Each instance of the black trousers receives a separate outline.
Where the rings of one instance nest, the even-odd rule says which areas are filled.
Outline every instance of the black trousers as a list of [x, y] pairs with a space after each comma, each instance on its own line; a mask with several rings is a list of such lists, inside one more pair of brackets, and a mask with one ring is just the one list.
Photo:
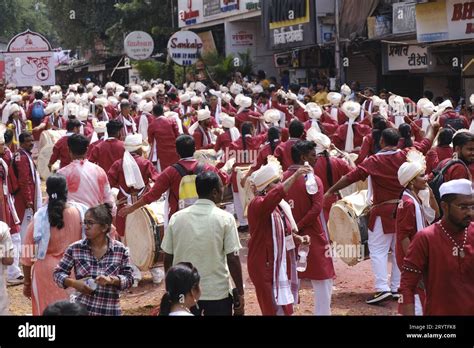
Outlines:
[[191, 312], [196, 316], [233, 316], [233, 299], [230, 294], [229, 297], [221, 300], [203, 301], [198, 301], [199, 310], [196, 306], [191, 308]]

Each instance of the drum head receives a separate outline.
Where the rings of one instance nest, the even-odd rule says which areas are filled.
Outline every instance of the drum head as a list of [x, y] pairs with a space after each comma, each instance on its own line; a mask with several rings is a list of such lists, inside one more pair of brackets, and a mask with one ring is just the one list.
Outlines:
[[52, 166], [53, 172], [50, 171], [48, 167], [49, 161], [53, 152], [53, 149], [54, 145], [45, 145], [40, 151], [38, 155], [37, 165], [40, 176], [44, 181], [56, 171], [59, 170], [59, 161], [58, 161]]
[[54, 145], [60, 138], [66, 134], [66, 130], [46, 130], [42, 132], [41, 133], [39, 141], [39, 150], [43, 149], [46, 145]]
[[339, 258], [348, 265], [353, 266], [361, 261], [360, 252], [361, 239], [356, 213], [343, 202], [339, 201], [331, 208], [328, 225], [330, 237], [334, 244], [333, 246], [335, 251]]
[[236, 172], [236, 179], [238, 187], [240, 200], [244, 211], [244, 215], [246, 218], [247, 214], [247, 208], [251, 201], [254, 197], [253, 193], [250, 188], [250, 180], [246, 180], [245, 187], [242, 187], [240, 184], [241, 180], [250, 169], [252, 167], [248, 166], [244, 166], [246, 167], [237, 167], [235, 168]]
[[127, 216], [126, 220], [125, 235], [126, 244], [130, 250], [130, 254], [131, 262], [137, 266], [142, 271], [147, 271], [154, 263], [156, 252], [154, 222], [151, 217], [147, 212], [146, 208], [142, 208]]

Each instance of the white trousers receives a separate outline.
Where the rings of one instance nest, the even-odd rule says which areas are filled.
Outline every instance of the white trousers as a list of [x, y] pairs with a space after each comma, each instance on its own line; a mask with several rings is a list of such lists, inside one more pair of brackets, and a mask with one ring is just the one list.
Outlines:
[[248, 225], [248, 221], [244, 216], [244, 212], [242, 204], [240, 200], [240, 197], [238, 193], [234, 192], [233, 193], [234, 207], [237, 218], [240, 226], [246, 226]]
[[319, 316], [331, 316], [331, 303], [333, 284], [333, 279], [327, 279], [325, 280], [311, 280], [313, 288], [314, 300], [314, 315]]
[[20, 233], [16, 233], [11, 235], [11, 237], [13, 248], [13, 253], [14, 261], [12, 265], [8, 266], [7, 271], [7, 277], [9, 280], [13, 280], [23, 275], [22, 269], [20, 267], [20, 261], [21, 242], [21, 238]]
[[[377, 216], [373, 232], [372, 230], [368, 232], [368, 244], [370, 252], [370, 257], [375, 280], [375, 288], [376, 292], [382, 292], [386, 291], [397, 292], [400, 284], [401, 273], [397, 266], [395, 254], [396, 236], [395, 234], [384, 234], [381, 218]], [[388, 282], [388, 259], [390, 250], [392, 251], [391, 256], [392, 269], [391, 272], [391, 283]]]

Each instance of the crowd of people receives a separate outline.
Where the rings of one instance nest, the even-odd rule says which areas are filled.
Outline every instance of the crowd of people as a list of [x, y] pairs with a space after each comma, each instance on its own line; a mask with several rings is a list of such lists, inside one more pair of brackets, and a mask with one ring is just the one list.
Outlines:
[[[121, 316], [120, 293], [140, 282], [141, 270], [132, 262], [127, 241], [127, 217], [155, 202], [164, 202], [162, 248], [163, 263], [156, 262], [150, 269], [154, 282], [161, 282], [160, 266], [164, 266], [166, 292], [160, 303], [160, 315], [245, 315], [245, 291], [240, 255], [240, 233], [249, 233], [247, 266], [262, 315], [291, 315], [299, 301], [298, 293], [303, 279], [312, 281], [315, 315], [330, 315], [335, 268], [329, 224], [331, 207], [343, 197], [341, 191], [356, 183], [367, 182], [368, 244], [374, 280], [374, 293], [366, 302], [371, 305], [397, 299], [401, 315], [474, 315], [474, 227], [473, 223], [474, 123], [470, 107], [456, 107], [451, 100], [435, 100], [429, 91], [418, 101], [383, 90], [377, 95], [371, 87], [359, 92], [356, 84], [341, 86], [340, 91], [327, 92], [326, 84], [319, 80], [312, 89], [290, 84], [286, 88], [260, 75], [255, 81], [233, 80], [223, 85], [189, 82], [180, 87], [160, 80], [125, 86], [115, 83], [23, 88], [8, 85], [0, 101], [2, 128], [0, 139], [0, 180], [3, 187], [0, 197], [0, 314], [8, 313], [7, 285], [23, 284], [24, 297], [31, 301], [33, 315], [60, 313]], [[61, 132], [47, 165], [51, 174], [47, 179], [45, 200], [36, 155], [44, 132]]]

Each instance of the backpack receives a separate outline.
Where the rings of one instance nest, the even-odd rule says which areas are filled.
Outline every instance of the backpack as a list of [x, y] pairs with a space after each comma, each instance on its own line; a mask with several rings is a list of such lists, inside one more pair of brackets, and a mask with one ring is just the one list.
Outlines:
[[464, 125], [463, 119], [457, 117], [455, 118], [447, 118], [445, 119], [445, 123], [443, 128], [451, 128], [457, 131], [461, 129], [465, 128]]
[[198, 196], [196, 188], [195, 182], [197, 175], [203, 171], [205, 167], [201, 164], [198, 164], [194, 171], [188, 171], [182, 164], [176, 163], [171, 166], [176, 169], [182, 178], [180, 182], [179, 189], [178, 206], [178, 210], [184, 209], [194, 204], [198, 200]]
[[431, 172], [434, 174], [433, 178], [428, 184], [432, 190], [438, 204], [439, 205], [441, 201], [440, 192], [439, 190], [441, 186], [445, 181], [444, 180], [444, 176], [448, 169], [452, 166], [459, 163], [463, 165], [469, 174], [469, 170], [463, 161], [459, 160], [454, 160], [454, 159], [447, 162], [441, 169], [440, 166], [439, 166]]
[[40, 102], [35, 102], [32, 108], [31, 116], [33, 121], [38, 123], [41, 122], [45, 115], [44, 107], [42, 103]]

